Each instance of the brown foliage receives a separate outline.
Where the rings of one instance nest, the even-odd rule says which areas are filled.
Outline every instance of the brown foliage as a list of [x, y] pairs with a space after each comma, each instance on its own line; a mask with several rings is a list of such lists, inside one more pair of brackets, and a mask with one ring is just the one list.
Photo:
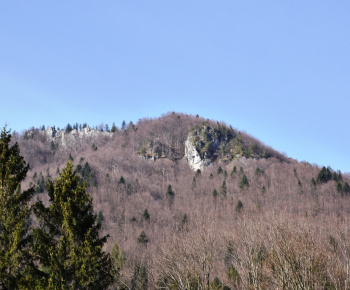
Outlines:
[[[194, 284], [206, 290], [215, 277], [233, 289], [298, 289], [334, 288], [349, 289], [350, 248], [347, 216], [350, 205], [350, 199], [337, 193], [335, 180], [322, 184], [312, 185], [310, 181], [317, 178], [320, 167], [290, 160], [246, 134], [242, 133], [242, 139], [247, 145], [257, 143], [277, 158], [259, 159], [239, 158], [229, 162], [217, 162], [206, 168], [199, 174], [194, 173], [183, 158], [184, 142], [190, 129], [202, 123], [205, 119], [176, 113], [169, 113], [157, 119], [142, 119], [134, 126], [128, 126], [125, 131], [117, 130], [112, 137], [100, 137], [82, 142], [67, 148], [59, 146], [53, 155], [51, 144], [38, 130], [34, 130], [24, 139], [24, 135], [17, 135], [15, 139], [19, 142], [21, 152], [31, 167], [26, 183], [37, 182], [33, 177], [35, 172], [56, 177], [56, 168], [62, 168], [71, 153], [76, 166], [83, 157], [97, 175], [97, 186], [88, 188], [93, 198], [95, 213], [102, 211], [104, 218], [102, 235], [111, 234], [106, 247], [110, 250], [116, 241], [127, 257], [122, 271], [123, 285], [130, 286], [134, 265], [146, 265], [148, 272], [149, 288], [156, 288], [161, 279], [167, 279], [169, 288], [171, 284], [176, 288], [185, 289]], [[160, 152], [158, 160], [141, 158], [142, 145], [150, 152]], [[171, 207], [166, 199], [166, 193], [169, 183], [175, 195]], [[143, 230], [150, 241], [145, 245], [136, 242]], [[236, 280], [227, 277], [227, 273], [231, 264], [238, 273]], [[250, 185], [239, 188], [244, 173]], [[146, 221], [142, 218], [145, 208], [150, 213], [150, 219]], [[243, 206], [239, 211], [235, 209], [239, 200]], [[213, 198], [212, 191], [217, 189], [218, 195]], [[225, 180], [226, 195], [221, 189]], [[343, 180], [349, 182], [349, 177], [344, 175]], [[92, 149], [93, 143], [97, 146], [97, 150]], [[119, 183], [121, 176], [126, 182]], [[223, 172], [218, 174], [219, 165]], [[208, 121], [215, 127], [216, 122]], [[45, 193], [39, 197], [45, 199]]]

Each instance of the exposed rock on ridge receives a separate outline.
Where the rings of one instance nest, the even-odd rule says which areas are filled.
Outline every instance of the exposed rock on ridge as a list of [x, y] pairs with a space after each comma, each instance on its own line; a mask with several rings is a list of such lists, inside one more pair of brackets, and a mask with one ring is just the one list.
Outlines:
[[81, 143], [87, 141], [95, 141], [93, 140], [99, 137], [102, 136], [112, 137], [114, 133], [108, 132], [103, 132], [86, 127], [81, 130], [78, 130], [74, 129], [68, 133], [62, 130], [60, 131], [56, 131], [56, 129], [49, 126], [48, 130], [45, 131], [46, 137], [48, 141], [52, 141], [57, 144], [58, 142], [62, 147], [66, 147], [73, 146], [77, 143]]
[[202, 158], [197, 150], [196, 146], [192, 143], [194, 143], [193, 140], [194, 137], [190, 134], [185, 142], [185, 155], [184, 157], [187, 161], [192, 170], [197, 171], [199, 168], [199, 170], [203, 170], [205, 166], [207, 166], [211, 164], [211, 163], [210, 159], [204, 158]]

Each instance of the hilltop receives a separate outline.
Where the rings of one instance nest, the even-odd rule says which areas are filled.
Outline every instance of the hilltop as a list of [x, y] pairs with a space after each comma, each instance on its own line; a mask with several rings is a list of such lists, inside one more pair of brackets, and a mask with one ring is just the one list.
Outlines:
[[[127, 125], [95, 128], [77, 124], [60, 130], [53, 127], [33, 128], [21, 134], [15, 133], [12, 140], [18, 142], [23, 156], [31, 168], [24, 185], [34, 183], [37, 187], [37, 197], [47, 202], [45, 182], [56, 177], [69, 158], [73, 162], [77, 173], [86, 183], [93, 199], [95, 211], [103, 223], [103, 233], [111, 235], [105, 248], [109, 251], [116, 242], [123, 253], [121, 272], [123, 282], [131, 287], [132, 282], [147, 275], [148, 287], [153, 288], [160, 283], [178, 283], [182, 279], [197, 285], [210, 285], [216, 276], [218, 281], [232, 288], [251, 288], [254, 282], [266, 288], [278, 285], [271, 277], [271, 262], [268, 258], [271, 246], [290, 246], [282, 234], [290, 235], [288, 241], [293, 242], [293, 251], [302, 257], [321, 259], [324, 266], [329, 268], [315, 270], [314, 275], [325, 275], [330, 279], [342, 281], [338, 273], [325, 274], [335, 262], [340, 268], [345, 267], [342, 259], [336, 260], [330, 244], [330, 235], [338, 245], [339, 250], [350, 246], [339, 237], [349, 235], [342, 230], [347, 226], [350, 188], [348, 176], [332, 169], [297, 161], [287, 157], [246, 133], [224, 123], [179, 113], [169, 113], [154, 119], [145, 118]], [[313, 252], [297, 243], [312, 242]], [[258, 259], [256, 255], [261, 255], [259, 263], [249, 266], [249, 261]], [[329, 260], [320, 254], [327, 250]], [[265, 275], [269, 280], [258, 280]]]

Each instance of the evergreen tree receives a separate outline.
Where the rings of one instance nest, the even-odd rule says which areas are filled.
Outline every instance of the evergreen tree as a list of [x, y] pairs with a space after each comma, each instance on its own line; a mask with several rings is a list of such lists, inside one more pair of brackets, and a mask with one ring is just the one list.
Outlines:
[[105, 289], [113, 282], [111, 257], [102, 251], [102, 246], [107, 241], [107, 236], [100, 238], [99, 235], [101, 224], [97, 222], [97, 218], [93, 210], [92, 200], [89, 195], [85, 191], [85, 186], [73, 170], [73, 166], [71, 162], [67, 162], [66, 166], [59, 175], [60, 177], [53, 182], [48, 180], [47, 189], [50, 200], [50, 204], [47, 208], [40, 200], [35, 204], [34, 209], [35, 214], [39, 222], [40, 227], [33, 230], [35, 241], [33, 249], [36, 259], [40, 262], [42, 279], [40, 281], [40, 287], [47, 289]]
[[232, 170], [230, 175], [233, 176], [235, 175], [237, 170], [235, 165]]
[[223, 171], [220, 165], [217, 170], [217, 173], [218, 175], [222, 173]]
[[148, 276], [146, 267], [142, 265], [136, 265], [134, 268], [133, 279], [132, 277], [131, 285], [131, 289], [134, 290], [143, 290], [148, 289]]
[[240, 186], [239, 184], [240, 189], [244, 189], [242, 188], [247, 187], [249, 186], [249, 182], [247, 177], [244, 173], [240, 182]]
[[242, 204], [241, 200], [239, 200], [236, 206], [236, 211], [239, 212], [240, 212], [243, 207], [243, 202]]
[[323, 167], [320, 171], [317, 178], [317, 182], [322, 183], [326, 183], [330, 180], [332, 179], [332, 173], [330, 168], [328, 167]]
[[68, 123], [65, 130], [65, 133], [70, 133], [73, 129], [73, 128], [70, 123]]
[[172, 189], [171, 185], [168, 185], [167, 191], [166, 194], [166, 198], [168, 201], [169, 205], [172, 205], [173, 202], [175, 197], [175, 194]]
[[149, 240], [145, 232], [143, 230], [137, 240], [138, 242], [139, 243], [145, 245], [149, 242]]
[[11, 137], [10, 132], [3, 128], [0, 139], [0, 289], [30, 288], [35, 268], [30, 257], [28, 248], [31, 237], [28, 233], [29, 229], [29, 221], [30, 209], [28, 204], [35, 191], [33, 187], [21, 192], [21, 183], [26, 177], [29, 167], [21, 156], [18, 144], [10, 145]]
[[143, 215], [142, 215], [144, 220], [149, 221], [150, 220], [150, 216], [148, 211], [146, 208], [143, 213]]
[[113, 133], [117, 130], [117, 126], [116, 128], [114, 121], [112, 125], [111, 132]]
[[125, 180], [123, 176], [121, 176], [118, 182], [118, 184], [125, 184]]
[[347, 181], [344, 185], [343, 190], [343, 191], [347, 196], [350, 192], [350, 187]]
[[111, 252], [111, 257], [113, 268], [113, 273], [116, 281], [117, 279], [117, 282], [120, 278], [120, 274], [121, 270], [123, 267], [126, 260], [124, 252], [119, 247], [117, 243], [114, 243], [114, 245]]
[[227, 193], [227, 190], [226, 181], [224, 180], [220, 189], [220, 192], [223, 197], [226, 197]]

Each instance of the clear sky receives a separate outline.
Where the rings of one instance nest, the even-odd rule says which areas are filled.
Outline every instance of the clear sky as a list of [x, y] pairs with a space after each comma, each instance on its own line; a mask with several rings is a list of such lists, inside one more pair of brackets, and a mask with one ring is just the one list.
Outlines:
[[350, 148], [349, 121], [350, 97], [350, 1], [305, 1], [208, 1], [204, 0], [174, 1], [87, 1], [14, 1], [0, 2], [0, 126], [7, 125], [17, 131], [40, 125], [62, 127], [69, 123], [86, 123], [93, 125], [129, 122], [145, 117], [158, 117], [169, 111], [183, 112], [225, 122], [256, 137], [263, 142], [295, 159], [328, 166], [343, 172], [350, 172]]

